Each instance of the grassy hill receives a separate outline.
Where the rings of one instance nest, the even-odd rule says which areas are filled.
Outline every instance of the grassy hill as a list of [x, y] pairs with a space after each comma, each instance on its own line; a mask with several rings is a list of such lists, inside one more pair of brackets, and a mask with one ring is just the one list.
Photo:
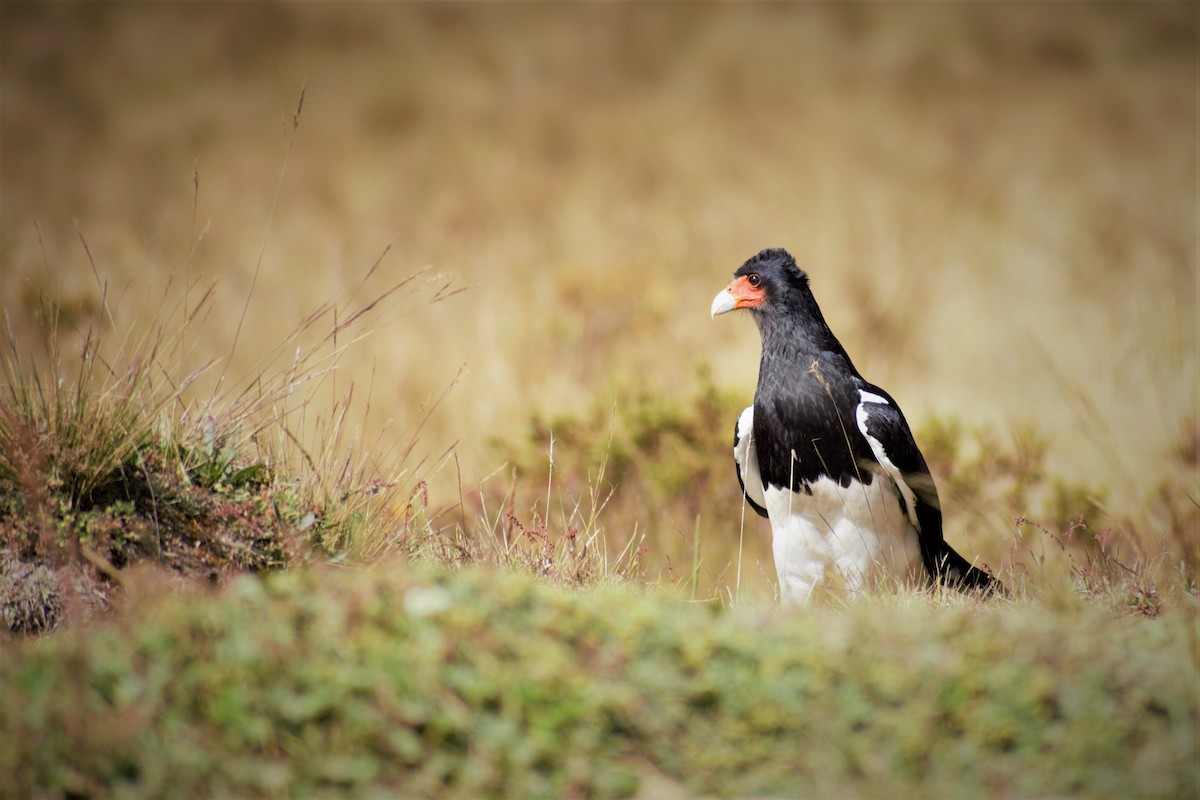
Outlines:
[[1177, 610], [1153, 620], [1113, 617], [1083, 603], [981, 605], [911, 596], [801, 614], [683, 602], [675, 593], [610, 586], [581, 593], [490, 569], [451, 573], [395, 561], [369, 570], [315, 569], [234, 581], [224, 592], [164, 592], [161, 575], [144, 574], [127, 609], [97, 628], [72, 630], [43, 641], [8, 642], [0, 656], [2, 777], [7, 796], [288, 796], [564, 797], [662, 796], [659, 792], [778, 796], [994, 796], [1188, 797], [1200, 786], [1195, 610]]

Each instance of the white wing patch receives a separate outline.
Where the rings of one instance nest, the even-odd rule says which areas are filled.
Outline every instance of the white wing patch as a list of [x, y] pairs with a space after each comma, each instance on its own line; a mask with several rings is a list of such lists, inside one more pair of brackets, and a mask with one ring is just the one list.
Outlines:
[[856, 419], [859, 428], [869, 444], [877, 460], [898, 488], [904, 501], [909, 521], [919, 532], [920, 526], [917, 519], [915, 497], [914, 493], [904, 480], [903, 475], [888, 456], [882, 443], [868, 432], [867, 422], [868, 404], [890, 405], [883, 396], [863, 390], [859, 390], [861, 401], [856, 410]]
[[752, 440], [753, 424], [753, 406], [749, 406], [740, 415], [737, 425], [737, 439], [734, 449], [734, 457], [741, 474], [747, 497], [760, 507], [765, 508], [766, 503], [756, 451]]

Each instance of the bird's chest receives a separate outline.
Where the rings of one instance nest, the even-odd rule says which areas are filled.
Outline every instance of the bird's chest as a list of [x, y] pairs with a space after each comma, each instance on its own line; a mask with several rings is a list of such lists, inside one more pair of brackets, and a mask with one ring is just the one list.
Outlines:
[[764, 482], [799, 490], [810, 488], [821, 478], [828, 478], [845, 488], [858, 479], [867, 483], [872, 479], [860, 466], [869, 449], [856, 425], [854, 413], [857, 404], [819, 386], [785, 394], [775, 393], [756, 398], [754, 417], [754, 437]]

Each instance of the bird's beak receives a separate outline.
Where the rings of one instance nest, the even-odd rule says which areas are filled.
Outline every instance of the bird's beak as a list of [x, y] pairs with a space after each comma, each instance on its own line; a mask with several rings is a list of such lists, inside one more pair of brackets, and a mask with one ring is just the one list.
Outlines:
[[718, 293], [712, 302], [711, 313], [712, 317], [731, 311], [737, 308], [737, 299], [727, 288]]
[[761, 287], [752, 287], [745, 276], [736, 278], [714, 298], [711, 308], [712, 317], [737, 309], [758, 307], [763, 303], [764, 293]]

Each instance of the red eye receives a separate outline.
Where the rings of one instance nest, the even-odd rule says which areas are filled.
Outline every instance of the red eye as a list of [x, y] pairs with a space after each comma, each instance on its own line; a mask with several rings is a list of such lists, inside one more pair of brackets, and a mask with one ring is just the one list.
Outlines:
[[758, 288], [761, 283], [761, 279], [759, 275], [751, 273], [753, 274], [748, 275], [746, 279], [749, 285], [754, 288]]

